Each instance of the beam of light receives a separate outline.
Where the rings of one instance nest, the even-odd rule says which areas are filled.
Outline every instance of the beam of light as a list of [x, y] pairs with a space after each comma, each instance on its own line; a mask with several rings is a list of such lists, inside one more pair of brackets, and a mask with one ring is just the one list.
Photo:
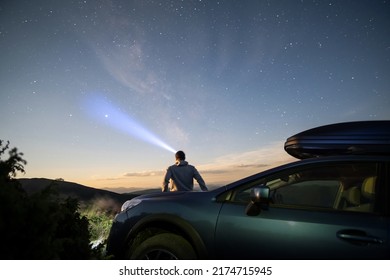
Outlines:
[[90, 97], [86, 100], [87, 108], [87, 113], [93, 118], [100, 122], [112, 127], [129, 135], [133, 137], [149, 143], [164, 149], [173, 153], [177, 152], [173, 148], [160, 139], [155, 135], [133, 119], [127, 114], [122, 112], [119, 108], [116, 108], [106, 100], [102, 98], [96, 97]]

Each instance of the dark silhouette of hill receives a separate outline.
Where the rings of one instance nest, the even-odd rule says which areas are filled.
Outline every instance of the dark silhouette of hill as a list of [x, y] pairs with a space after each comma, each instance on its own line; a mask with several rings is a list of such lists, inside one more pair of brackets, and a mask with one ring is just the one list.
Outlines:
[[70, 197], [78, 199], [81, 205], [86, 205], [97, 204], [99, 207], [111, 212], [118, 212], [121, 206], [125, 201], [135, 197], [138, 194], [125, 193], [127, 194], [120, 194], [106, 190], [98, 189], [71, 182], [60, 180], [54, 180], [43, 178], [33, 178], [29, 179], [18, 179], [25, 191], [29, 194], [40, 191], [50, 186], [54, 190], [63, 198]]

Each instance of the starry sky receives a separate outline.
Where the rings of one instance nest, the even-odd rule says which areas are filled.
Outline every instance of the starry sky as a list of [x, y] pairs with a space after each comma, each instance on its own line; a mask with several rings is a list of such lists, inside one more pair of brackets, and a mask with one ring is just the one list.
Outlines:
[[380, 0], [323, 1], [295, 0], [222, 1], [92, 0], [79, 1], [69, 0], [1, 0], [0, 8], [0, 139], [10, 141], [10, 146], [18, 148], [28, 163], [21, 177], [61, 178], [89, 186], [120, 191], [124, 188], [151, 188], [160, 186], [167, 166], [174, 164], [174, 150], [185, 150], [189, 163], [196, 166], [208, 185], [220, 185], [294, 159], [284, 153], [283, 144], [287, 137], [316, 126], [345, 121], [390, 119], [390, 1]]

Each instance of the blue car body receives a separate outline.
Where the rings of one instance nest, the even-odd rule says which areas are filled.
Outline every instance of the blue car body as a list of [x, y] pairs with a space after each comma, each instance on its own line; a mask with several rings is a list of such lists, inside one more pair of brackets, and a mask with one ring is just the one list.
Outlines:
[[[115, 218], [108, 241], [107, 253], [117, 259], [132, 258], [147, 258], [147, 251], [160, 250], [168, 252], [176, 246], [163, 241], [154, 240], [148, 244], [148, 240], [165, 232], [178, 239], [178, 246], [184, 244], [194, 252], [188, 258], [206, 259], [390, 259], [390, 224], [389, 211], [390, 157], [387, 153], [379, 154], [376, 149], [374, 154], [348, 154], [337, 156], [322, 156], [296, 161], [251, 176], [212, 191], [204, 192], [186, 192], [158, 193], [139, 196]], [[133, 255], [137, 248], [141, 248], [145, 255]], [[183, 255], [172, 253], [173, 258], [187, 258]], [[258, 198], [255, 193], [268, 194]]]

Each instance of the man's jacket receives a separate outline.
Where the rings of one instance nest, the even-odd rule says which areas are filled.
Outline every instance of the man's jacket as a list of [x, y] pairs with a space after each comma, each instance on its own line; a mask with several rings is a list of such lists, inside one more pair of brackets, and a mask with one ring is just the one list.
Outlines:
[[192, 191], [194, 187], [193, 178], [197, 181], [203, 192], [208, 190], [205, 183], [203, 179], [195, 167], [191, 165], [190, 166], [186, 160], [182, 160], [180, 161], [176, 161], [176, 164], [168, 167], [163, 183], [162, 190], [163, 192], [167, 192], [168, 190], [169, 181], [172, 181], [169, 191]]

